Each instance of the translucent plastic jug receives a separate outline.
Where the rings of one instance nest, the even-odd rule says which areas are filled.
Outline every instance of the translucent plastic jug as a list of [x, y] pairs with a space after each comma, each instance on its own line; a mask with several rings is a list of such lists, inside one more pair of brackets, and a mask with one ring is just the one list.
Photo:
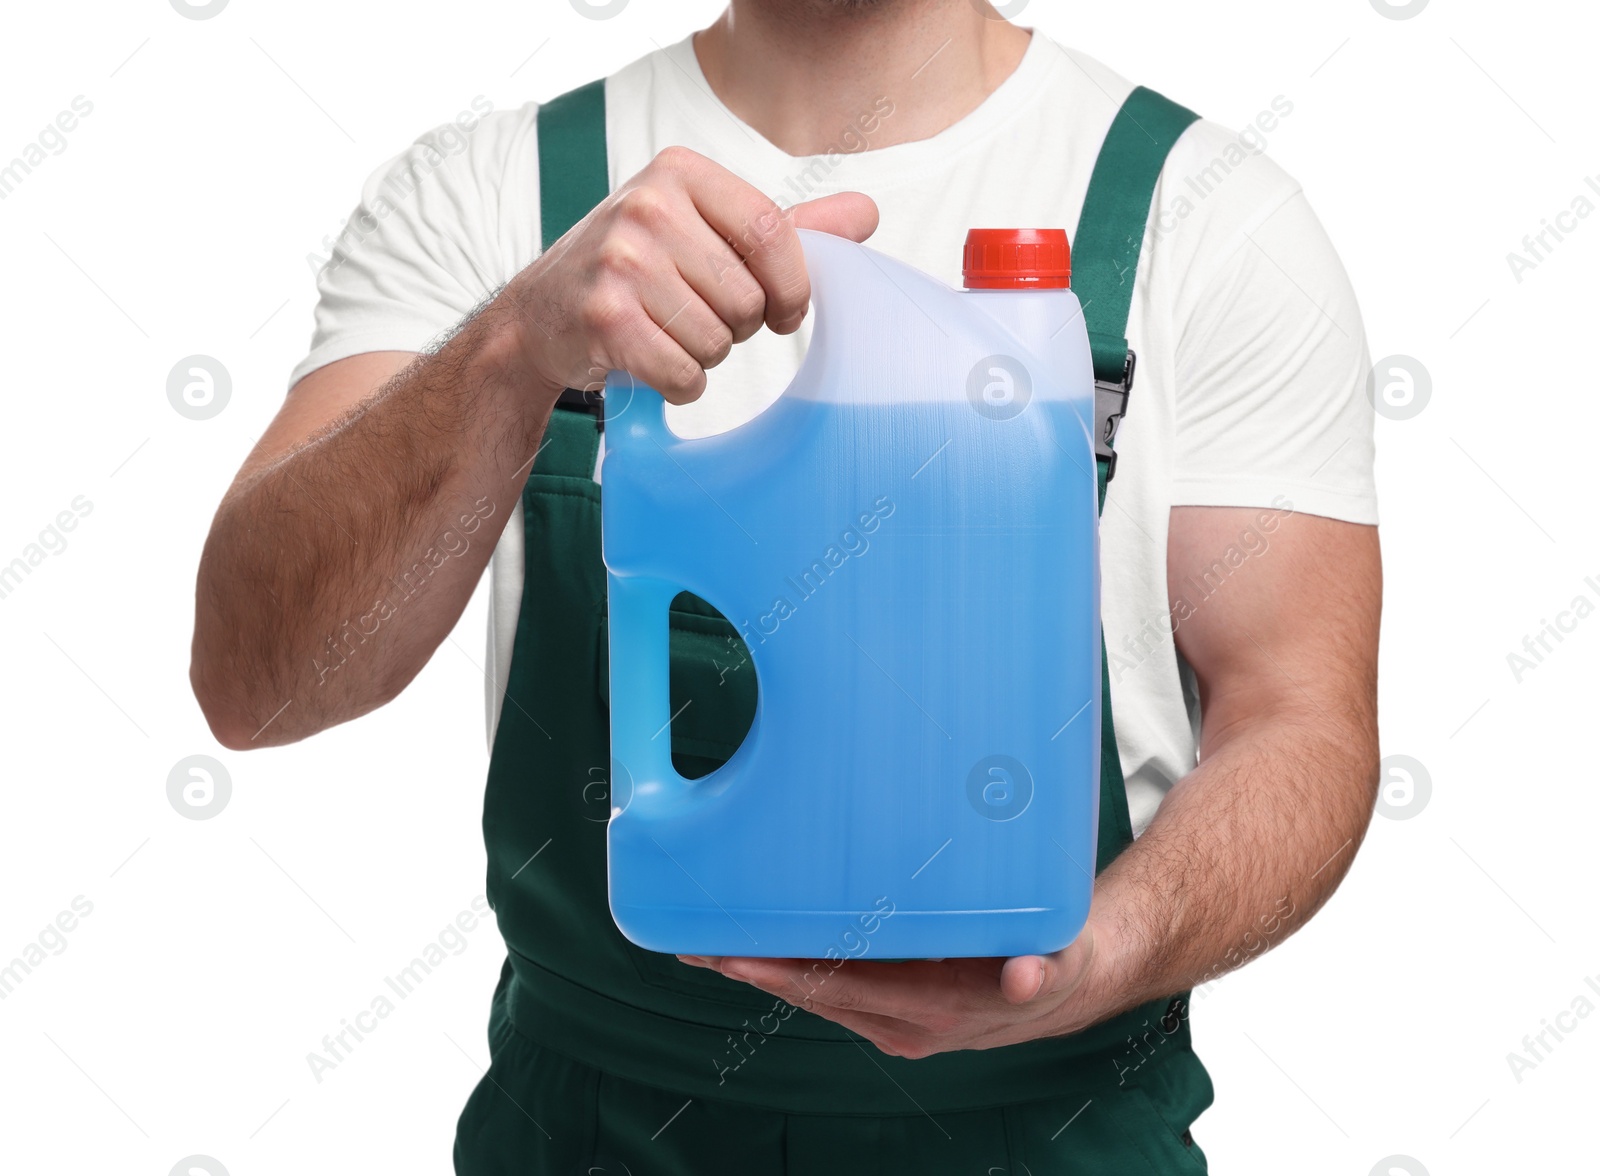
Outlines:
[[[637, 945], [662, 952], [807, 958], [1004, 956], [1057, 950], [1073, 940], [1087, 917], [1097, 845], [1101, 665], [1093, 373], [1082, 312], [1066, 281], [1066, 238], [1058, 230], [989, 231], [967, 250], [969, 282], [998, 288], [959, 290], [845, 238], [800, 232], [813, 290], [814, 334], [801, 368], [780, 398], [753, 420], [718, 436], [683, 440], [666, 427], [662, 397], [616, 371], [606, 383], [602, 547], [608, 572], [613, 805], [608, 834], [610, 907], [620, 930]], [[670, 756], [668, 605], [682, 591], [701, 596], [739, 627], [760, 693], [753, 728], [731, 759], [706, 777], [686, 780]]]

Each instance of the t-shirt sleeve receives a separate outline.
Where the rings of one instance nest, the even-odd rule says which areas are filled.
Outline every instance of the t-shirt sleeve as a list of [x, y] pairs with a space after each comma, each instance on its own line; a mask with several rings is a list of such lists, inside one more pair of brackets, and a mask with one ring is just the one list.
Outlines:
[[311, 348], [290, 374], [290, 386], [316, 368], [357, 353], [386, 350], [421, 352], [449, 332], [511, 276], [509, 251], [498, 221], [509, 166], [531, 121], [532, 107], [474, 118], [470, 112], [419, 137], [413, 145], [373, 170], [362, 188], [360, 202], [324, 256], [316, 281], [318, 294]]
[[1357, 300], [1330, 239], [1301, 191], [1295, 185], [1254, 210], [1229, 237], [1177, 327], [1175, 359], [1176, 443], [1172, 502], [1177, 505], [1266, 506], [1282, 495], [1296, 511], [1370, 525], [1379, 521], [1373, 477], [1373, 411], [1365, 393], [1370, 362]]

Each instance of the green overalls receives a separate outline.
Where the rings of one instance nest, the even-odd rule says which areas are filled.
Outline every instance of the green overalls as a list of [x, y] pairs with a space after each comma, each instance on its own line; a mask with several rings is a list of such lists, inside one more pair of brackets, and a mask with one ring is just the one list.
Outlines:
[[[491, 759], [484, 814], [489, 898], [510, 953], [493, 998], [489, 1028], [492, 1065], [461, 1114], [454, 1153], [461, 1176], [627, 1173], [636, 1176], [843, 1176], [1191, 1173], [1207, 1170], [1187, 1128], [1213, 1099], [1209, 1077], [1190, 1047], [1187, 993], [1148, 1004], [1074, 1036], [912, 1060], [888, 1056], [837, 1025], [748, 986], [628, 943], [608, 915], [605, 830], [610, 808], [606, 585], [600, 542], [600, 486], [593, 479], [601, 419], [571, 395], [553, 415], [523, 492], [526, 575], [510, 670]], [[1097, 160], [1074, 245], [1074, 282], [1090, 328], [1104, 420], [1098, 445], [1101, 507], [1114, 456], [1110, 446], [1132, 372], [1124, 328], [1154, 186], [1171, 144], [1197, 116], [1142, 88], [1119, 111]], [[752, 675], [725, 672], [745, 655], [735, 627], [697, 598], [684, 593], [671, 609], [672, 751], [680, 773], [700, 777], [727, 759], [741, 742], [756, 710]], [[547, 103], [537, 116], [545, 249], [608, 193], [603, 83], [596, 82]], [[1101, 811], [1097, 871], [1132, 841], [1131, 826], [1103, 671]]]

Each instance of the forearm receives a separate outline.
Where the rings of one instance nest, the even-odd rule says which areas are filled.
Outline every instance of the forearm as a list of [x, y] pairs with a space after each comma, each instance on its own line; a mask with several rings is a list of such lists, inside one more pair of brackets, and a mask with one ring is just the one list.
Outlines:
[[1148, 1001], [1206, 983], [1281, 942], [1322, 907], [1348, 869], [1370, 819], [1377, 782], [1376, 726], [1367, 714], [1330, 716], [1309, 704], [1238, 722], [1167, 796], [1150, 826], [1098, 879], [1091, 920], [1095, 936], [1094, 958], [1085, 981], [1086, 1010], [1095, 1021]]
[[511, 310], [496, 302], [471, 319], [436, 353], [422, 357], [319, 435], [236, 483], [217, 512], [200, 564], [191, 678], [212, 729], [226, 746], [251, 747], [291, 742], [374, 709], [396, 695], [418, 672], [458, 618], [520, 493], [557, 390], [530, 375]]
[[[1272, 528], [1271, 559], [1254, 531], [1256, 557], [1201, 606], [1173, 611], [1177, 649], [1196, 677], [1203, 715], [1198, 766], [1169, 791], [1150, 826], [1097, 877], [1088, 923], [1072, 945], [1046, 956], [911, 962], [849, 961], [836, 967], [821, 993], [806, 974], [811, 962], [734, 959], [691, 960], [823, 1014], [890, 1053], [913, 1058], [950, 1050], [988, 1048], [1079, 1032], [1127, 1010], [1210, 981], [1288, 936], [1323, 904], [1348, 869], [1372, 813], [1377, 781], [1376, 663], [1381, 599], [1381, 571], [1376, 528], [1308, 515], [1289, 515]], [[1169, 600], [1183, 600], [1184, 577], [1227, 552], [1260, 513], [1251, 508], [1175, 508], [1169, 539]]]
[[608, 371], [626, 371], [673, 403], [693, 401], [705, 388], [705, 372], [764, 323], [780, 334], [798, 329], [810, 295], [797, 227], [864, 239], [876, 225], [876, 207], [862, 195], [842, 193], [806, 203], [785, 216], [765, 194], [687, 148], [669, 147], [527, 266], [438, 352], [414, 364], [319, 434], [284, 423], [284, 436], [310, 440], [244, 471], [223, 501], [201, 560], [191, 680], [215, 736], [230, 748], [289, 742], [372, 710], [397, 694], [416, 674], [458, 618], [519, 495], [556, 398], [563, 387], [594, 388]]

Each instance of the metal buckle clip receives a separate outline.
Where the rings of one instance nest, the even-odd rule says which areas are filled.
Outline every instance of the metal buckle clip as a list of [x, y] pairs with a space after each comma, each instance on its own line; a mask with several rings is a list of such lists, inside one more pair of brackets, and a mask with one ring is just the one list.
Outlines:
[[597, 428], [603, 431], [604, 425], [604, 400], [603, 389], [585, 390], [564, 388], [558, 397], [557, 407], [590, 414], [596, 418]]
[[1120, 422], [1126, 411], [1136, 364], [1136, 354], [1130, 348], [1126, 354], [1125, 366], [1121, 379], [1115, 381], [1095, 380], [1095, 459], [1107, 462], [1107, 481], [1114, 476], [1117, 463], [1117, 453], [1113, 447]]

